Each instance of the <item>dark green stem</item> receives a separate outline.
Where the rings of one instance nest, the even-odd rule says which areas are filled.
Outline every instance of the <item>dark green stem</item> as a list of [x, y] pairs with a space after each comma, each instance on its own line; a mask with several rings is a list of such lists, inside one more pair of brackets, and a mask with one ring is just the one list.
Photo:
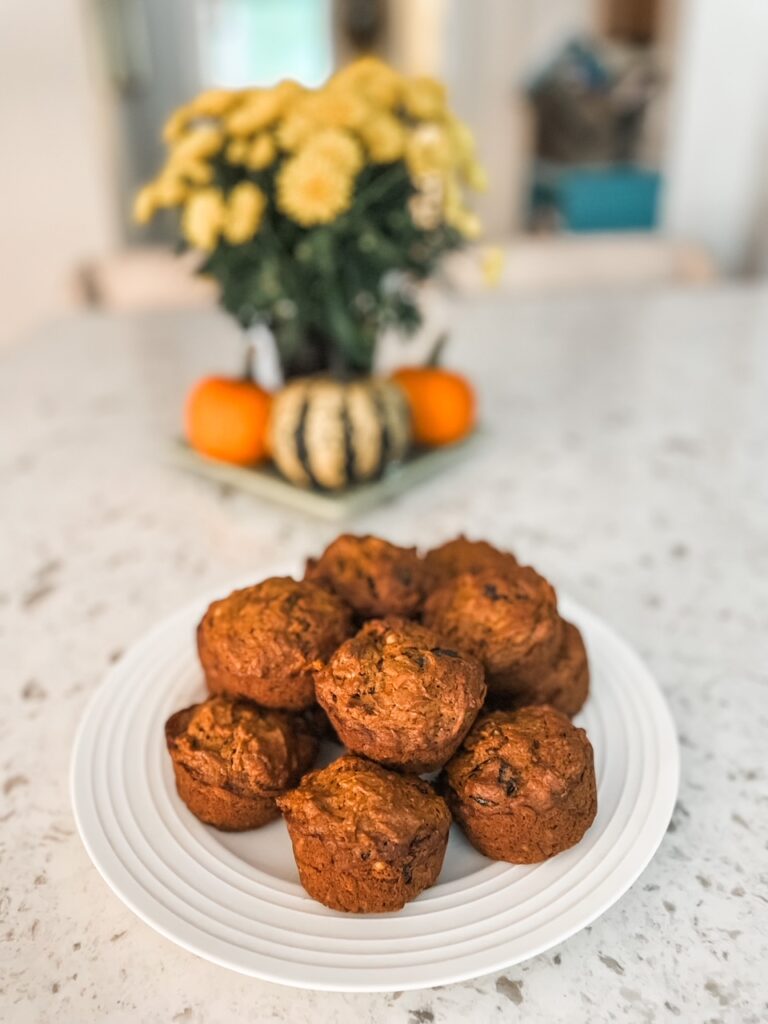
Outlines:
[[247, 382], [255, 383], [257, 379], [256, 374], [256, 354], [255, 347], [251, 342], [246, 332], [244, 333], [245, 347], [245, 355], [242, 375], [242, 379]]
[[436, 368], [441, 365], [442, 358], [445, 347], [448, 340], [448, 332], [442, 332], [436, 339], [430, 352], [425, 362], [424, 366]]

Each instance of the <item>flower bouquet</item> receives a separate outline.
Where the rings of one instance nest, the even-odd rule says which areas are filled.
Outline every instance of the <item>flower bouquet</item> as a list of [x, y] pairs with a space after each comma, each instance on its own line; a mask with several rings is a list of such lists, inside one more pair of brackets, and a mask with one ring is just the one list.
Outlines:
[[[429, 401], [434, 392], [412, 367], [400, 382], [371, 378], [377, 341], [387, 327], [411, 334], [421, 322], [413, 285], [434, 275], [443, 257], [480, 233], [478, 220], [465, 204], [465, 191], [485, 184], [469, 129], [448, 109], [444, 87], [432, 78], [406, 78], [378, 59], [364, 58], [342, 69], [318, 90], [285, 80], [271, 88], [206, 91], [172, 114], [163, 132], [170, 151], [163, 169], [135, 198], [135, 218], [146, 223], [160, 208], [178, 209], [182, 245], [202, 252], [199, 271], [217, 281], [221, 305], [246, 329], [263, 324], [273, 336], [286, 386], [274, 396], [255, 398], [258, 384], [217, 379], [199, 384], [187, 407], [189, 441], [205, 454], [250, 465], [269, 453], [282, 473], [296, 483], [332, 489], [380, 475], [390, 460], [402, 458], [412, 440], [436, 444], [455, 440], [472, 427], [472, 389], [463, 381], [462, 416], [449, 409], [450, 428], [419, 437], [419, 422], [435, 425], [441, 411], [413, 407], [414, 400]], [[430, 381], [444, 371], [424, 367]]]

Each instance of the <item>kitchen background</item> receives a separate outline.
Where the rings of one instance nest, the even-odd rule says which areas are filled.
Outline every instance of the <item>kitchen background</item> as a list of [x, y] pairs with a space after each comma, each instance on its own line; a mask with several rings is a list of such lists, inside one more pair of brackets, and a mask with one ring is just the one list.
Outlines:
[[486, 0], [131, 0], [5, 0], [0, 10], [0, 92], [5, 158], [0, 164], [0, 275], [3, 303], [0, 344], [30, 333], [38, 324], [84, 306], [137, 309], [211, 302], [210, 295], [161, 244], [170, 237], [168, 223], [139, 229], [130, 222], [131, 196], [159, 165], [159, 128], [170, 110], [202, 87], [270, 83], [286, 75], [317, 85], [334, 67], [361, 52], [378, 52], [403, 72], [433, 74], [447, 81], [452, 103], [475, 131], [492, 186], [477, 205], [490, 239], [505, 246], [507, 255], [502, 287], [523, 291], [673, 281], [702, 285], [722, 275], [766, 275], [768, 258], [768, 3], [758, 0]]

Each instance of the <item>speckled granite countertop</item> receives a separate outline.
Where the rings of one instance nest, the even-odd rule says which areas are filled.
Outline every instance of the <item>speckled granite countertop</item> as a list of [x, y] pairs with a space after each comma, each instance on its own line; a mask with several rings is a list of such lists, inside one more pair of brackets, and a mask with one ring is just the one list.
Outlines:
[[177, 422], [181, 395], [196, 375], [236, 365], [236, 337], [213, 312], [63, 322], [0, 355], [0, 791], [0, 1019], [11, 1022], [310, 1020], [336, 1022], [583, 1021], [759, 1022], [768, 1016], [768, 732], [768, 291], [740, 288], [537, 300], [498, 297], [461, 305], [454, 313], [453, 363], [470, 368], [480, 387], [488, 435], [465, 464], [353, 524], [358, 531], [380, 531], [397, 541], [430, 543], [463, 530], [511, 546], [619, 629], [644, 654], [670, 700], [682, 742], [682, 783], [678, 808], [657, 857], [625, 897], [589, 928], [558, 948], [501, 974], [436, 990], [384, 995], [341, 995], [295, 991], [237, 976], [187, 954], [146, 927], [113, 896], [90, 863], [74, 830], [68, 795], [68, 763], [75, 727], [90, 694], [124, 647], [191, 595], [281, 557], [298, 559], [327, 542], [335, 529], [184, 475], [162, 463], [163, 443]]

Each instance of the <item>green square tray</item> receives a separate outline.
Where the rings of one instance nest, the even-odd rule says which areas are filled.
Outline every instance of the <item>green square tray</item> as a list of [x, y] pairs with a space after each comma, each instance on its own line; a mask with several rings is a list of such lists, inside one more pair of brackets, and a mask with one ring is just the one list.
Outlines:
[[476, 431], [467, 438], [455, 444], [439, 448], [416, 450], [404, 461], [390, 466], [382, 478], [370, 483], [356, 485], [340, 492], [331, 492], [301, 488], [285, 480], [271, 465], [245, 468], [204, 457], [194, 451], [183, 440], [175, 440], [169, 451], [170, 462], [181, 468], [219, 483], [240, 489], [277, 504], [298, 510], [325, 520], [338, 521], [352, 518], [398, 496], [456, 464], [475, 448], [480, 438], [480, 432]]

